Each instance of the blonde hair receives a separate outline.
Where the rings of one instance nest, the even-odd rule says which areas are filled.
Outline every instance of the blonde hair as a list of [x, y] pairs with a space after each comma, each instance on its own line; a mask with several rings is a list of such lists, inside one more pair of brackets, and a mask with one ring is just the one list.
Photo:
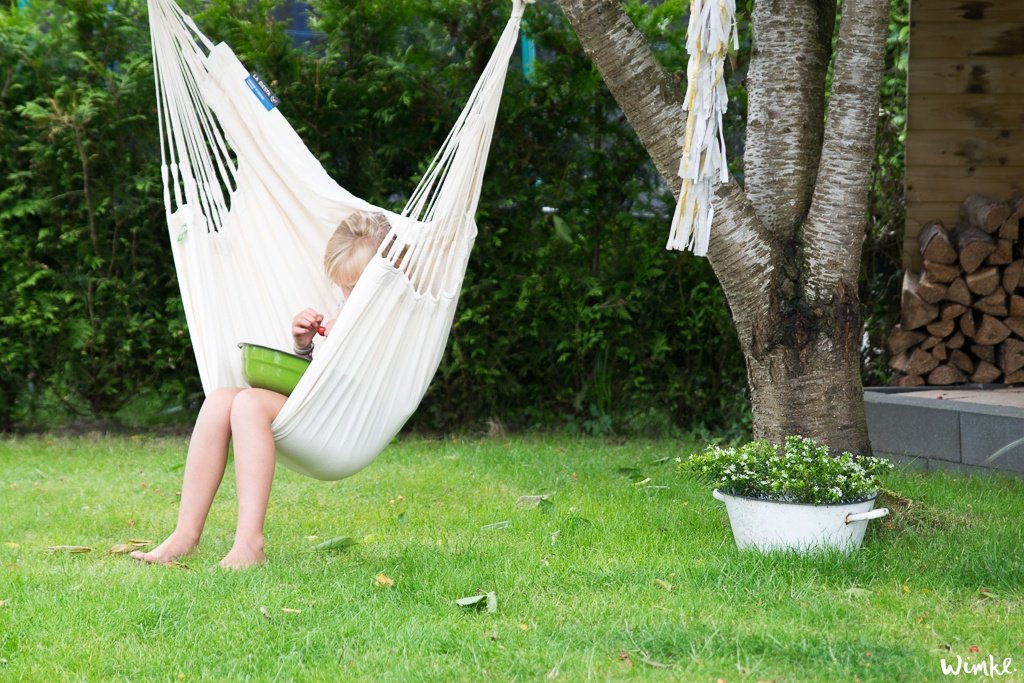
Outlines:
[[345, 270], [352, 272], [356, 267], [361, 274], [390, 230], [391, 226], [385, 214], [378, 212], [356, 211], [341, 221], [328, 241], [325, 249], [324, 262], [325, 271], [329, 279], [333, 281]]

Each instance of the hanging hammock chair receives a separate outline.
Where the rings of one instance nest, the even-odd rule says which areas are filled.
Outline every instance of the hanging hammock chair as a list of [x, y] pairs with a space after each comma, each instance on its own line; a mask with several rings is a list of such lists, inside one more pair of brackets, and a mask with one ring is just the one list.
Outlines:
[[148, 0], [161, 142], [162, 175], [168, 227], [184, 309], [204, 391], [245, 385], [237, 343], [243, 341], [275, 348], [292, 348], [289, 322], [296, 312], [310, 306], [325, 312], [334, 311], [341, 297], [322, 274], [324, 244], [340, 221], [355, 211], [382, 211], [393, 226], [341, 310], [333, 333], [319, 344], [316, 355], [272, 425], [280, 464], [318, 479], [343, 479], [369, 464], [395, 436], [419, 404], [442, 358], [476, 231], [474, 216], [508, 62], [516, 43], [524, 3], [514, 0], [511, 17], [462, 113], [400, 215], [359, 199], [333, 181], [225, 43], [212, 44], [173, 0]]

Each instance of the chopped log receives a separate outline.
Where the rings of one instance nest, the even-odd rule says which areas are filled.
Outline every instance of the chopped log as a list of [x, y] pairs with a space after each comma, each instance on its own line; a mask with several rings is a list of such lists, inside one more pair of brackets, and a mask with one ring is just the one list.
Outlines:
[[1000, 239], [1008, 239], [1015, 242], [1019, 239], [1020, 233], [1020, 219], [1015, 217], [1013, 214], [1011, 217], [1007, 219], [1000, 228], [997, 234]]
[[[920, 274], [917, 293], [920, 298], [927, 303], [936, 304], [943, 300], [949, 286], [931, 279], [926, 270]], [[999, 282], [997, 274], [996, 279], [996, 285], [998, 286]]]
[[1002, 285], [1004, 290], [1009, 294], [1013, 294], [1020, 284], [1022, 275], [1024, 275], [1024, 261], [1018, 260], [1012, 262], [1003, 269], [1002, 278]]
[[942, 361], [947, 361], [948, 355], [946, 344], [941, 342], [933, 348], [931, 352], [934, 357], [941, 362]]
[[941, 338], [949, 337], [954, 331], [955, 327], [955, 319], [947, 319], [933, 322], [927, 325], [926, 328], [929, 334]]
[[938, 306], [932, 303], [925, 302], [917, 293], [918, 285], [918, 279], [916, 275], [907, 272], [904, 277], [901, 310], [901, 325], [903, 329], [910, 330], [919, 328], [938, 318], [939, 311]]
[[899, 354], [924, 340], [928, 337], [924, 332], [918, 331], [903, 330], [901, 326], [897, 324], [893, 328], [888, 337], [887, 342], [887, 349], [891, 357]]
[[993, 364], [996, 362], [995, 352], [995, 348], [991, 346], [986, 346], [973, 344], [969, 347], [972, 354], [980, 360]]
[[1012, 333], [1023, 339], [1024, 339], [1024, 317], [1006, 317], [1002, 322], [1010, 329]]
[[997, 239], [995, 251], [986, 258], [985, 263], [991, 265], [1005, 265], [1013, 262], [1013, 241], [1008, 239]]
[[1009, 384], [1017, 384], [1024, 383], [1024, 370], [1018, 370], [1017, 372], [1007, 375], [1004, 379], [1004, 383]]
[[957, 332], [946, 341], [947, 348], [952, 349], [961, 349], [965, 344], [965, 337], [961, 332]]
[[920, 344], [919, 349], [926, 351], [930, 351], [937, 345], [942, 342], [942, 338], [934, 336], [929, 336]]
[[982, 314], [980, 322], [977, 327], [977, 333], [974, 338], [979, 344], [988, 345], [992, 345], [999, 344], [1009, 336], [1011, 332], [1010, 329], [996, 318], [986, 314]]
[[959, 254], [960, 263], [965, 272], [971, 273], [978, 269], [984, 261], [996, 248], [995, 241], [990, 235], [978, 228], [967, 224], [961, 224], [953, 231]]
[[[908, 375], [925, 375], [938, 366], [939, 362], [934, 356], [926, 351], [920, 349], [916, 349], [911, 352], [906, 352], [897, 358], [901, 359], [899, 366], [894, 368]], [[893, 361], [889, 361], [891, 367]]]
[[1007, 296], [1001, 289], [975, 302], [974, 308], [983, 313], [999, 317], [1004, 317], [1008, 315], [1008, 310], [1006, 304]]
[[949, 357], [950, 363], [966, 374], [969, 375], [973, 373], [975, 368], [974, 362], [967, 353], [959, 349], [956, 349], [950, 352]]
[[889, 362], [889, 367], [904, 374], [915, 375], [925, 375], [937, 366], [939, 362], [932, 354], [924, 350], [919, 348], [906, 351], [891, 358]]
[[1017, 317], [1024, 317], [1024, 297], [1014, 294], [1010, 296], [1009, 311], [1010, 316]]
[[975, 319], [973, 311], [968, 311], [960, 317], [959, 322], [960, 330], [966, 338], [974, 339], [977, 333]]
[[1009, 375], [1024, 367], [1024, 342], [1013, 338], [1008, 338], [1000, 345], [999, 358], [999, 366], [1005, 375]]
[[999, 269], [995, 267], [986, 267], [966, 275], [965, 279], [967, 287], [971, 292], [980, 296], [985, 296], [990, 294], [996, 290], [1000, 285], [1001, 281]]
[[960, 274], [961, 270], [958, 264], [947, 264], [930, 261], [925, 261], [923, 266], [924, 270], [932, 281], [942, 283], [949, 283], [956, 279]]
[[946, 294], [946, 300], [954, 302], [966, 306], [970, 306], [972, 299], [971, 293], [966, 284], [964, 278], [958, 278], [950, 284]]
[[970, 381], [973, 383], [985, 384], [994, 382], [1000, 378], [1002, 374], [998, 367], [986, 361], [979, 362], [975, 371], [970, 377]]
[[925, 383], [924, 379], [918, 375], [900, 375], [894, 382], [894, 386], [904, 387], [923, 386]]
[[940, 318], [944, 320], [957, 318], [958, 317], [968, 310], [966, 306], [958, 303], [948, 302], [950, 303], [945, 303], [940, 306]]
[[967, 378], [959, 369], [950, 364], [941, 364], [929, 373], [927, 377], [927, 385], [947, 385], [961, 383], [965, 382]]
[[891, 356], [887, 364], [889, 368], [899, 373], [902, 373], [904, 368], [909, 367], [912, 352], [907, 350], [898, 354]]
[[965, 223], [990, 233], [998, 230], [1011, 213], [1010, 206], [993, 198], [979, 194], [971, 194], [966, 197], [960, 207], [960, 215]]
[[919, 233], [920, 252], [924, 261], [946, 264], [954, 264], [957, 260], [957, 253], [952, 244], [950, 237], [941, 221], [931, 221], [924, 226]]
[[997, 234], [1000, 239], [1008, 239], [1015, 242], [1019, 239], [1020, 233], [1020, 218], [1017, 218], [1013, 213], [1003, 224], [1000, 228]]
[[1024, 197], [1017, 197], [1009, 203], [1014, 209], [1000, 227], [998, 234], [1000, 238], [1016, 241], [1019, 237], [1020, 233], [1020, 224], [1024, 217]]

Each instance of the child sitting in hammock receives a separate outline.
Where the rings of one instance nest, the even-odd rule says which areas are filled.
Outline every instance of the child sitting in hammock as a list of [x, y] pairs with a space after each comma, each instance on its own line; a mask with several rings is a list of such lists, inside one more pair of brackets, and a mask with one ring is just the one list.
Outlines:
[[[269, 390], [252, 388], [221, 388], [210, 394], [203, 403], [189, 443], [176, 528], [164, 542], [150, 552], [133, 551], [132, 558], [151, 563], [167, 563], [191, 552], [197, 547], [209, 510], [225, 470], [229, 441], [233, 441], [238, 503], [238, 522], [233, 546], [219, 564], [225, 568], [241, 568], [265, 563], [263, 527], [275, 466], [275, 448], [271, 425], [286, 401], [286, 396]], [[327, 275], [339, 287], [346, 298], [390, 229], [389, 220], [381, 213], [357, 212], [342, 221], [327, 243], [324, 262]], [[324, 322], [324, 315], [308, 307], [296, 315], [291, 324], [296, 354], [311, 357], [316, 330]], [[325, 336], [329, 334], [335, 320], [323, 324]]]

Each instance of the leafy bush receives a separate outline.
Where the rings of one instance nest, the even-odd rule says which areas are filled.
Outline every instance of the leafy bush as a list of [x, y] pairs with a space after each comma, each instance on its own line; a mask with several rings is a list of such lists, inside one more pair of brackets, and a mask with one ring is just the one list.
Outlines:
[[0, 336], [3, 340], [1, 427], [9, 427], [16, 417], [30, 418], [48, 393], [68, 412], [108, 417], [151, 382], [181, 398], [190, 384], [179, 379], [194, 374], [172, 268], [169, 264], [159, 181], [158, 150], [153, 122], [153, 85], [142, 2], [71, 0], [64, 2], [32, 2], [27, 8], [0, 9], [0, 81], [7, 83], [0, 92], [0, 255], [5, 267], [0, 278]]
[[853, 502], [870, 498], [877, 494], [881, 486], [878, 477], [893, 468], [893, 464], [885, 459], [865, 456], [855, 457], [848, 452], [833, 457], [827, 447], [800, 436], [789, 436], [782, 448], [765, 440], [755, 440], [737, 448], [713, 445], [686, 460], [677, 459], [680, 469], [695, 473], [724, 493], [782, 502], [821, 504], [833, 504]]
[[[673, 201], [556, 5], [529, 6], [526, 27], [542, 55], [532, 81], [525, 80], [515, 59], [509, 71], [478, 218], [480, 232], [446, 356], [413, 426], [431, 429], [474, 427], [493, 417], [512, 427], [549, 425], [598, 434], [621, 430], [663, 432], [700, 423], [712, 429], [742, 423], [748, 414], [743, 363], [724, 298], [705, 260], [663, 250]], [[0, 429], [39, 419], [45, 401], [73, 414], [110, 417], [145, 387], [179, 403], [199, 396], [199, 385], [177, 289], [164, 221], [147, 20], [143, 0], [32, 0], [27, 9], [0, 8], [0, 86], [0, 158], [0, 334], [4, 340], [0, 370]], [[456, 118], [509, 12], [505, 0], [311, 1], [313, 39], [298, 45], [284, 22], [271, 20], [279, 4], [273, 0], [181, 2], [211, 39], [228, 41], [245, 64], [261, 72], [283, 100], [281, 108], [331, 175], [354, 193], [386, 206], [399, 209]], [[672, 71], [685, 71], [679, 43], [687, 3], [673, 0], [656, 7], [630, 2], [629, 11]]]
[[[475, 428], [494, 418], [512, 427], [546, 425], [594, 434], [618, 431], [661, 433], [697, 426], [740, 433], [750, 424], [743, 363], [724, 297], [706, 261], [662, 249], [673, 201], [556, 5], [528, 6], [524, 31], [536, 40], [540, 59], [531, 82], [522, 77], [517, 59], [510, 66], [478, 217], [480, 232], [445, 359], [412, 426], [430, 429]], [[156, 391], [171, 403], [195, 403], [200, 391], [164, 226], [148, 28], [143, 0], [32, 0], [26, 8], [0, 6], [0, 291], [0, 430], [58, 413], [109, 418], [142, 390]], [[283, 99], [282, 110], [332, 176], [360, 197], [399, 209], [457, 115], [508, 14], [506, 0], [311, 1], [313, 39], [297, 45], [274, 0], [181, 0], [208, 36], [231, 44], [244, 63], [261, 72]], [[895, 315], [902, 209], [900, 197], [906, 0], [893, 4], [872, 219], [865, 251], [862, 297], [870, 342], [865, 349], [866, 378], [879, 380], [878, 343]], [[682, 47], [687, 1], [630, 2], [625, 7], [682, 87], [686, 59]], [[742, 180], [743, 78], [749, 58], [749, 3], [743, 3], [739, 52], [729, 75], [730, 106], [727, 135], [732, 169]]]
[[871, 177], [870, 212], [862, 255], [860, 291], [865, 329], [865, 342], [862, 355], [864, 384], [875, 385], [887, 383], [891, 375], [884, 343], [894, 323], [898, 321], [902, 280], [902, 248], [906, 211], [904, 192], [904, 153], [906, 129], [907, 68], [909, 37], [909, 0], [893, 0], [886, 43], [885, 64], [881, 93], [876, 155]]
[[[427, 429], [477, 428], [493, 418], [513, 427], [543, 425], [596, 434], [623, 431], [657, 434], [695, 426], [740, 434], [749, 426], [744, 367], [724, 296], [705, 260], [663, 250], [673, 201], [556, 4], [529, 5], [523, 31], [535, 39], [540, 57], [531, 82], [522, 77], [516, 58], [510, 66], [478, 217], [479, 235], [445, 360], [412, 426]], [[12, 2], [0, 9], [0, 291], [0, 431], [58, 413], [109, 418], [143, 389], [194, 407], [200, 392], [164, 224], [148, 27], [143, 0], [32, 0], [25, 9]], [[281, 109], [332, 176], [357, 195], [399, 209], [460, 110], [508, 14], [507, 0], [311, 1], [313, 38], [299, 45], [278, 16], [278, 0], [180, 0], [211, 39], [228, 41], [245, 64], [261, 72], [283, 99]], [[878, 342], [893, 320], [898, 290], [907, 0], [893, 3], [872, 220], [865, 248], [862, 296], [869, 340], [865, 353], [866, 379], [879, 381]], [[661, 61], [683, 86], [686, 0], [630, 1], [625, 6]], [[727, 132], [731, 168], [741, 180], [745, 74], [750, 50], [748, 1], [741, 10], [740, 48], [730, 72]]]

